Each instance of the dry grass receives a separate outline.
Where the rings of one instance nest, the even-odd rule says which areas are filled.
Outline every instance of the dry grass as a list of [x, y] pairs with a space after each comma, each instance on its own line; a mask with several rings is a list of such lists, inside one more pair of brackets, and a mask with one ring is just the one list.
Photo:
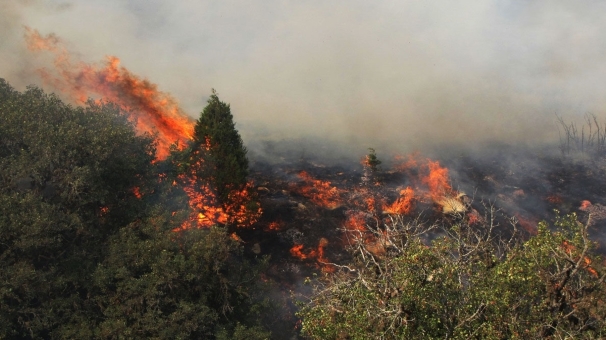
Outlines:
[[557, 116], [559, 124], [558, 128], [560, 136], [560, 148], [563, 155], [568, 156], [579, 154], [595, 157], [601, 157], [606, 156], [606, 123], [602, 125], [594, 114], [587, 114], [585, 117], [585, 123], [579, 127], [574, 123], [567, 123], [559, 116]]

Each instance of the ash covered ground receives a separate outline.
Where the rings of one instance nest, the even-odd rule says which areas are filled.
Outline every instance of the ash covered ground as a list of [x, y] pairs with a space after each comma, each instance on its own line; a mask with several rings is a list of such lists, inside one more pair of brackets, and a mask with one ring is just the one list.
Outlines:
[[[332, 271], [336, 265], [346, 264], [350, 257], [347, 251], [348, 239], [344, 231], [379, 223], [394, 213], [401, 213], [424, 223], [456, 223], [457, 218], [472, 221], [481, 220], [490, 206], [498, 212], [496, 222], [502, 224], [504, 233], [513, 220], [523, 235], [533, 235], [540, 220], [552, 221], [558, 211], [563, 214], [577, 212], [580, 221], [585, 222], [591, 213], [591, 238], [599, 243], [598, 253], [606, 254], [606, 161], [599, 157], [580, 157], [562, 154], [553, 149], [531, 150], [505, 146], [495, 146], [481, 152], [467, 153], [463, 152], [430, 158], [420, 153], [394, 157], [383, 157], [377, 152], [378, 158], [383, 161], [376, 172], [370, 176], [362, 153], [358, 161], [343, 158], [325, 157], [312, 158], [303, 153], [273, 151], [274, 155], [251, 153], [251, 178], [259, 195], [263, 210], [262, 218], [251, 229], [239, 229], [237, 233], [241, 239], [248, 254], [252, 256], [270, 255], [270, 268], [267, 275], [276, 285], [276, 299], [281, 302], [281, 309], [276, 312], [274, 333], [282, 335], [296, 334], [297, 320], [291, 297], [297, 294], [305, 294], [308, 289], [303, 283], [306, 278]], [[436, 197], [435, 191], [457, 203], [454, 214], [442, 198]], [[439, 173], [437, 187], [430, 182], [432, 171]], [[410, 200], [405, 202], [404, 191], [409, 188]]]

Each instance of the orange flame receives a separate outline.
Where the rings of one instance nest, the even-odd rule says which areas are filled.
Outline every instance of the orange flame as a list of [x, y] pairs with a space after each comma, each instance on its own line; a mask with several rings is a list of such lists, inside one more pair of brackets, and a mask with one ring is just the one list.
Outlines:
[[133, 190], [133, 194], [134, 194], [136, 198], [141, 199], [142, 197], [142, 193], [141, 195], [140, 188], [138, 187], [134, 187]]
[[438, 201], [447, 196], [453, 196], [454, 193], [449, 183], [448, 170], [447, 168], [441, 167], [438, 161], [427, 160], [427, 167], [429, 171], [427, 175], [422, 178], [423, 183], [429, 186], [429, 191], [430, 196], [434, 201]]
[[192, 211], [189, 219], [184, 222], [178, 230], [185, 230], [193, 227], [202, 228], [207, 228], [217, 224], [235, 223], [240, 227], [245, 227], [250, 226], [258, 220], [262, 212], [260, 207], [253, 211], [245, 205], [251, 200], [248, 193], [253, 183], [248, 183], [246, 187], [241, 190], [233, 191], [230, 195], [232, 204], [226, 205], [222, 205], [217, 201], [214, 193], [210, 187], [197, 183], [195, 177], [182, 175], [178, 178], [183, 184], [183, 188], [189, 199], [189, 205]]
[[390, 205], [385, 205], [383, 208], [384, 212], [391, 214], [400, 214], [404, 215], [410, 213], [414, 207], [415, 193], [413, 189], [408, 187], [400, 191], [400, 197], [394, 202]]
[[280, 221], [274, 221], [270, 223], [269, 224], [267, 227], [268, 230], [278, 231], [282, 229], [284, 226], [284, 222]]
[[183, 223], [179, 229], [185, 230], [193, 227], [204, 228], [217, 224], [229, 224], [234, 223], [240, 227], [252, 226], [260, 217], [262, 212], [260, 205], [254, 209], [247, 204], [251, 201], [250, 192], [252, 192], [253, 182], [248, 182], [245, 187], [239, 190], [233, 190], [229, 195], [228, 204], [222, 204], [217, 200], [216, 195], [209, 183], [200, 183], [196, 174], [200, 168], [204, 166], [202, 158], [197, 162], [192, 164], [187, 174], [182, 174], [178, 176], [178, 182], [173, 183], [173, 185], [180, 184], [187, 195], [192, 212], [188, 220]]
[[356, 232], [365, 233], [367, 232], [366, 223], [366, 218], [365, 213], [361, 212], [353, 212], [349, 214], [348, 213], [348, 217], [344, 225], [345, 229], [349, 232]]
[[230, 238], [240, 243], [244, 243], [244, 242], [235, 232], [230, 234]]
[[336, 269], [331, 265], [329, 264], [324, 252], [324, 248], [329, 245], [329, 241], [325, 238], [320, 238], [317, 248], [306, 253], [303, 252], [304, 245], [300, 244], [293, 246], [290, 250], [291, 255], [301, 260], [316, 259], [318, 263], [322, 264], [322, 272], [332, 272]]
[[584, 211], [591, 207], [592, 205], [592, 203], [591, 202], [587, 200], [583, 200], [581, 203], [580, 210]]
[[[592, 261], [588, 256], [584, 256], [582, 260], [584, 264], [583, 268], [587, 270], [592, 276], [597, 278], [599, 276], [597, 271], [592, 267], [591, 266]], [[576, 247], [570, 244], [568, 241], [564, 240], [561, 245], [566, 254], [571, 255], [576, 249]]]
[[100, 210], [99, 215], [101, 216], [105, 216], [109, 211], [109, 207], [105, 206], [101, 207]]
[[481, 222], [482, 220], [480, 216], [477, 211], [473, 210], [467, 214], [469, 224], [475, 224]]
[[308, 258], [308, 255], [304, 254], [302, 251], [302, 250], [304, 247], [304, 245], [300, 244], [299, 245], [295, 245], [290, 249], [290, 253], [292, 256], [302, 260], [304, 260]]
[[297, 175], [306, 182], [304, 183], [306, 184], [296, 189], [300, 194], [310, 199], [315, 204], [328, 209], [334, 209], [342, 205], [342, 197], [341, 199], [342, 190], [332, 186], [330, 182], [313, 179], [307, 172], [303, 171]]
[[168, 94], [158, 90], [157, 85], [134, 74], [125, 68], [119, 66], [120, 61], [117, 57], [109, 56], [103, 66], [79, 62], [73, 63], [67, 50], [63, 47], [60, 39], [52, 33], [43, 38], [38, 31], [26, 28], [25, 38], [29, 49], [34, 52], [48, 51], [54, 54], [54, 73], [45, 68], [38, 71], [45, 82], [62, 92], [77, 103], [84, 103], [94, 94], [117, 104], [124, 110], [129, 112], [131, 120], [139, 133], [145, 133], [156, 134], [157, 146], [157, 159], [161, 160], [166, 158], [169, 154], [170, 145], [176, 142], [183, 146], [192, 138], [194, 121], [184, 113], [174, 98]]
[[546, 199], [549, 203], [554, 204], [561, 204], [563, 203], [563, 199], [561, 195], [557, 194], [554, 194], [547, 196]]

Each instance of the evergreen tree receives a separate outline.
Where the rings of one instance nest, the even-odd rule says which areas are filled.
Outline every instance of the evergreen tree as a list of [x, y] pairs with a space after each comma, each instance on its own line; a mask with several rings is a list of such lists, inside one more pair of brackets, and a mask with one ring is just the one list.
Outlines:
[[248, 171], [248, 160], [246, 156], [247, 151], [239, 134], [235, 127], [229, 104], [221, 102], [214, 88], [208, 102], [196, 124], [192, 154], [201, 156], [205, 165], [200, 167], [197, 174], [198, 178], [211, 184], [216, 192], [220, 202], [224, 204], [228, 202], [229, 194], [234, 190], [241, 190], [246, 186]]

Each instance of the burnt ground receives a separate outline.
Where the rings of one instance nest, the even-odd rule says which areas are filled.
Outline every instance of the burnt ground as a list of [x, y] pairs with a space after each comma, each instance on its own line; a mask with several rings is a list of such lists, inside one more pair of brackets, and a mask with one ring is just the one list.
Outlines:
[[[364, 171], [362, 165], [326, 165], [300, 159], [292, 162], [284, 161], [278, 164], [257, 161], [252, 164], [251, 175], [257, 189], [264, 214], [252, 229], [238, 230], [248, 256], [271, 256], [270, 267], [267, 273], [268, 279], [274, 284], [276, 301], [279, 305], [275, 315], [267, 317], [272, 320], [275, 339], [297, 337], [295, 310], [290, 298], [292, 294], [305, 293], [309, 288], [303, 284], [304, 278], [322, 274], [323, 265], [313, 255], [321, 243], [325, 242], [324, 255], [327, 260], [336, 263], [346, 263], [350, 258], [345, 248], [342, 229], [349, 212], [362, 209], [356, 203], [356, 191], [364, 185]], [[581, 221], [585, 220], [589, 211], [594, 215], [591, 231], [592, 238], [600, 243], [598, 252], [606, 254], [606, 161], [602, 159], [587, 159], [579, 161], [557, 155], [547, 155], [510, 149], [500, 149], [494, 152], [477, 155], [461, 155], [447, 159], [439, 159], [441, 165], [448, 167], [452, 188], [466, 193], [472, 201], [470, 209], [482, 210], [485, 204], [492, 204], [502, 211], [503, 217], [515, 216], [522, 228], [531, 234], [539, 221], [544, 220], [551, 221], [555, 217], [555, 208], [564, 214], [574, 212], [578, 214]], [[308, 184], [298, 174], [304, 170], [313, 178], [324, 181], [341, 191], [342, 203], [329, 207], [322, 207], [298, 190]], [[378, 195], [389, 201], [395, 200], [401, 187], [413, 185], [414, 170], [402, 171], [391, 170], [386, 165], [380, 173], [381, 185], [371, 187]], [[440, 210], [430, 202], [418, 202], [415, 214], [422, 214], [426, 220], [438, 220], [444, 217]], [[302, 252], [310, 257], [303, 259], [293, 256], [290, 250], [296, 245], [302, 245]]]

